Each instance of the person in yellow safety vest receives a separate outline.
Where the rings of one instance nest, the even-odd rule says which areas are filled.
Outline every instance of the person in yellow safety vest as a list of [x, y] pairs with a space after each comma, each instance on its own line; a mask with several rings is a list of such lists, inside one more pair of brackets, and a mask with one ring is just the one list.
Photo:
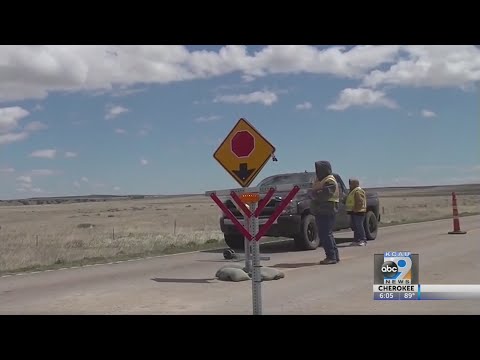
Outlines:
[[331, 164], [327, 161], [319, 161], [315, 163], [316, 175], [317, 179], [313, 185], [309, 193], [311, 198], [310, 209], [311, 213], [315, 216], [318, 234], [327, 258], [319, 262], [322, 265], [337, 264], [340, 260], [339, 253], [333, 233], [336, 215], [338, 211], [339, 195], [339, 187], [335, 178], [332, 174]]
[[351, 244], [351, 246], [364, 246], [367, 244], [365, 230], [364, 225], [366, 209], [366, 195], [365, 191], [360, 187], [359, 180], [355, 179], [350, 179], [349, 182], [350, 191], [347, 197], [345, 202], [346, 208], [347, 213], [351, 215], [351, 223], [352, 229], [354, 233], [354, 240]]

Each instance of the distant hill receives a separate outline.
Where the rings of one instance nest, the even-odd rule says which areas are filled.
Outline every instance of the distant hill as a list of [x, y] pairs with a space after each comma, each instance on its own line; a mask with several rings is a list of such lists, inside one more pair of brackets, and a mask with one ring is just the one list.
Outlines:
[[433, 196], [450, 195], [453, 191], [458, 195], [480, 195], [480, 184], [462, 184], [460, 185], [433, 185], [429, 186], [393, 187], [373, 188], [369, 188], [366, 190], [378, 192], [379, 196], [397, 197], [404, 196]]
[[36, 205], [59, 204], [84, 203], [87, 202], [102, 202], [109, 201], [128, 200], [145, 199], [162, 198], [160, 199], [174, 198], [199, 195], [197, 194], [188, 194], [166, 195], [109, 195], [96, 194], [92, 195], [73, 196], [51, 197], [38, 197], [21, 199], [5, 200], [0, 200], [0, 206]]
[[[97, 202], [144, 199], [170, 199], [195, 196], [203, 196], [203, 194], [186, 194], [164, 195], [118, 195], [96, 194], [91, 195], [52, 197], [39, 197], [22, 199], [8, 200], [0, 200], [0, 206], [38, 205], [55, 204], [69, 204], [74, 203]], [[373, 191], [378, 192], [379, 196], [399, 197], [404, 196], [431, 196], [448, 195], [454, 191], [459, 195], [480, 195], [480, 184], [463, 184], [461, 185], [442, 185], [420, 186], [383, 187], [367, 188], [368, 191]]]

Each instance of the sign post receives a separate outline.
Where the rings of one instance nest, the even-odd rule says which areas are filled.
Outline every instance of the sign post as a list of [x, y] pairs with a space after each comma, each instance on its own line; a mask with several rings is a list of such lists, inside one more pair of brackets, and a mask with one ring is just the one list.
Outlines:
[[[252, 289], [253, 311], [253, 315], [262, 315], [262, 303], [261, 284], [262, 280], [261, 271], [261, 263], [260, 256], [259, 241], [254, 240], [252, 248], [253, 258], [252, 264], [253, 268], [252, 275]], [[259, 231], [258, 217], [254, 216], [250, 222], [250, 232], [255, 240], [255, 238]], [[257, 204], [255, 201], [251, 206], [252, 211], [254, 214], [257, 208]]]
[[[246, 271], [252, 274], [253, 315], [262, 315], [261, 274], [261, 262], [259, 244], [259, 240], [268, 230], [300, 189], [297, 185], [286, 186], [289, 190], [282, 189], [291, 193], [276, 206], [276, 210], [260, 228], [259, 223], [259, 218], [263, 210], [279, 187], [259, 188], [248, 188], [266, 164], [270, 158], [274, 159], [275, 147], [271, 144], [246, 120], [241, 118], [227, 136], [212, 156], [232, 177], [242, 188], [231, 190], [227, 192], [214, 191], [206, 192], [237, 228], [244, 237], [245, 251], [245, 265]], [[226, 195], [231, 197], [244, 217], [244, 224], [243, 226], [217, 195]], [[260, 193], [266, 193], [264, 198], [260, 200]], [[309, 187], [311, 184], [302, 184], [302, 187]]]
[[[246, 237], [244, 237], [245, 260], [245, 270], [248, 274], [252, 273], [252, 267], [251, 254], [250, 250], [251, 248], [249, 239]], [[250, 218], [245, 215], [244, 214], [245, 224], [246, 228], [250, 230], [249, 231], [251, 234], [251, 222]]]
[[[307, 183], [298, 185], [271, 186], [267, 192], [265, 188], [246, 188], [218, 191], [207, 191], [205, 195], [210, 196], [223, 212], [227, 218], [231, 220], [238, 230], [251, 243], [246, 246], [246, 263], [252, 270], [252, 289], [253, 311], [254, 315], [262, 315], [262, 306], [261, 283], [262, 281], [259, 242], [283, 211], [290, 203], [297, 193], [301, 188], [306, 189], [311, 187], [311, 183]], [[260, 228], [259, 223], [259, 217], [266, 204], [276, 190], [279, 191], [289, 191], [288, 195], [276, 206], [276, 210]], [[240, 208], [245, 207], [248, 211], [245, 212], [245, 223], [247, 227], [241, 224], [235, 216], [219, 198], [218, 196], [224, 196], [230, 195]], [[261, 193], [266, 193], [266, 196], [259, 202]], [[252, 254], [247, 252], [251, 244]], [[246, 207], [245, 203], [249, 203], [249, 208]], [[237, 196], [238, 192], [242, 196]]]

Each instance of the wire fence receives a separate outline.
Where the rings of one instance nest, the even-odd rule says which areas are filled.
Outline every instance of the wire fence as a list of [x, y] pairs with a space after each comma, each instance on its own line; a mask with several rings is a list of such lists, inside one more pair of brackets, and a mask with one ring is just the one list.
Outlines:
[[10, 222], [4, 222], [0, 229], [0, 271], [10, 270], [19, 268], [57, 263], [66, 263], [87, 258], [107, 258], [132, 254], [173, 252], [177, 249], [189, 248], [194, 249], [207, 244], [218, 244], [223, 240], [223, 235], [219, 228], [218, 216], [195, 219], [176, 217], [165, 220], [151, 222], [143, 220], [102, 218], [98, 217], [85, 217], [81, 216], [62, 222], [33, 219], [26, 223]]

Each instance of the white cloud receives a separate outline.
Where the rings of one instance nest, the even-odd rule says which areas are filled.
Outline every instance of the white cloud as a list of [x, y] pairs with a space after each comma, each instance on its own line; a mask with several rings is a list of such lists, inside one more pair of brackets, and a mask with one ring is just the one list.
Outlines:
[[327, 107], [329, 109], [338, 111], [345, 110], [349, 108], [354, 106], [373, 107], [385, 107], [389, 108], [394, 109], [398, 107], [396, 103], [392, 100], [386, 97], [385, 93], [381, 91], [377, 91], [369, 89], [361, 88], [354, 89], [350, 88], [342, 90], [335, 103], [332, 104]]
[[208, 103], [206, 100], [194, 100], [193, 103], [195, 105], [204, 105]]
[[299, 104], [296, 105], [296, 109], [301, 110], [308, 110], [312, 108], [312, 104], [311, 103], [307, 101], [308, 102], [306, 102]]
[[115, 129], [115, 133], [118, 134], [125, 134], [128, 132], [125, 130], [120, 128], [116, 128], [118, 129]]
[[112, 188], [114, 189], [112, 190], [116, 191], [120, 191], [120, 187], [116, 186]]
[[33, 183], [32, 178], [31, 176], [23, 175], [18, 177], [17, 178], [17, 192], [26, 193], [37, 194], [46, 193], [43, 189], [36, 187], [34, 187]]
[[50, 176], [55, 174], [56, 172], [52, 170], [48, 169], [35, 169], [31, 171], [31, 174], [35, 176], [35, 175], [40, 176]]
[[414, 45], [412, 46], [402, 46], [402, 51], [405, 55], [386, 70], [385, 71], [375, 70], [365, 77], [364, 82], [365, 86], [375, 87], [386, 85], [441, 88], [442, 87], [454, 87], [465, 88], [480, 80], [480, 49], [473, 45]]
[[245, 82], [251, 82], [255, 80], [256, 79], [255, 76], [249, 75], [242, 75], [242, 80]]
[[25, 175], [17, 177], [17, 181], [24, 183], [32, 183], [32, 178], [30, 176], [26, 176]]
[[0, 101], [8, 101], [26, 99], [40, 99], [46, 97], [49, 92], [58, 91], [105, 90], [114, 92], [118, 87], [123, 93], [127, 92], [136, 84], [166, 83], [213, 77], [241, 71], [245, 80], [249, 80], [271, 73], [304, 73], [329, 74], [351, 77], [358, 76], [379, 65], [393, 61], [397, 55], [399, 46], [357, 46], [349, 49], [345, 47], [332, 47], [325, 49], [304, 45], [272, 45], [250, 55], [245, 46], [237, 45], [224, 46], [219, 51], [210, 51], [204, 50], [190, 51], [184, 46], [160, 45], [13, 45], [1, 47], [0, 63], [4, 64], [4, 70], [0, 76]]
[[363, 80], [363, 86], [376, 88], [382, 85], [444, 87], [467, 87], [480, 80], [480, 49], [473, 45], [418, 45], [400, 46], [396, 45], [336, 46], [322, 48], [306, 45], [269, 45], [253, 53], [248, 52], [246, 46], [238, 45], [225, 46], [216, 51], [201, 50], [191, 51], [184, 46], [160, 45], [4, 45], [0, 54], [0, 63], [3, 67], [0, 77], [0, 101], [8, 101], [45, 98], [49, 93], [57, 91], [106, 91], [113, 94], [127, 94], [137, 92], [136, 84], [167, 83], [209, 78], [238, 72], [246, 82], [269, 74], [327, 74], [345, 78]]
[[216, 115], [213, 115], [209, 116], [202, 116], [195, 119], [194, 118], [194, 122], [201, 123], [203, 123], [215, 121], [220, 119], [222, 117], [217, 115]]
[[81, 179], [82, 182], [88, 183], [89, 181], [90, 180], [86, 177], [84, 175]]
[[248, 75], [259, 76], [269, 73], [289, 73], [294, 74], [303, 73], [326, 74], [332, 74], [345, 77], [357, 77], [363, 74], [367, 71], [385, 63], [393, 61], [398, 52], [399, 46], [358, 46], [347, 49], [347, 47], [331, 47], [321, 50], [315, 47], [306, 45], [284, 45], [267, 46], [250, 58], [243, 71]]
[[31, 153], [30, 156], [31, 157], [41, 158], [50, 159], [54, 159], [56, 155], [57, 151], [58, 150], [52, 149], [46, 149], [42, 150], [37, 150]]
[[150, 132], [152, 130], [152, 126], [149, 124], [144, 124], [138, 132], [138, 135], [141, 136], [147, 136]]
[[421, 113], [423, 117], [430, 118], [438, 116], [436, 114], [436, 113], [430, 110], [424, 109]]
[[[27, 110], [17, 106], [13, 107], [0, 108], [0, 134], [3, 133], [9, 132], [19, 127], [19, 121], [24, 118], [30, 114]], [[0, 77], [1, 79], [1, 74]]]
[[142, 158], [140, 161], [141, 165], [145, 166], [146, 165], [149, 163], [148, 160]]
[[220, 95], [215, 98], [214, 102], [245, 104], [259, 103], [266, 106], [270, 106], [274, 103], [278, 101], [278, 96], [274, 92], [268, 91], [257, 91], [250, 93], [246, 94], [228, 95]]
[[26, 132], [22, 132], [18, 133], [14, 133], [0, 134], [0, 145], [13, 143], [27, 139], [30, 135]]
[[81, 187], [81, 185], [78, 181], [74, 181], [73, 184], [74, 187], [79, 188]]
[[10, 167], [8, 168], [0, 168], [0, 173], [14, 173], [15, 171], [15, 169]]
[[74, 152], [67, 151], [66, 153], [65, 151], [65, 155], [64, 153], [65, 158], [73, 158], [78, 156], [78, 154]]
[[98, 91], [93, 94], [95, 96], [105, 95], [109, 95], [112, 97], [124, 97], [144, 92], [148, 89], [144, 88], [129, 88], [124, 85], [123, 85], [119, 87], [121, 88], [116, 89], [112, 89], [102, 90]]
[[40, 131], [43, 130], [48, 129], [48, 126], [45, 124], [39, 121], [33, 121], [25, 126], [24, 130], [30, 132]]
[[112, 119], [120, 115], [129, 111], [127, 108], [120, 106], [108, 106], [107, 109], [105, 117], [107, 119]]
[[20, 141], [27, 139], [29, 135], [28, 131], [12, 132], [16, 130], [19, 126], [19, 122], [24, 118], [30, 114], [27, 110], [17, 106], [13, 107], [0, 108], [0, 145], [4, 145]]

